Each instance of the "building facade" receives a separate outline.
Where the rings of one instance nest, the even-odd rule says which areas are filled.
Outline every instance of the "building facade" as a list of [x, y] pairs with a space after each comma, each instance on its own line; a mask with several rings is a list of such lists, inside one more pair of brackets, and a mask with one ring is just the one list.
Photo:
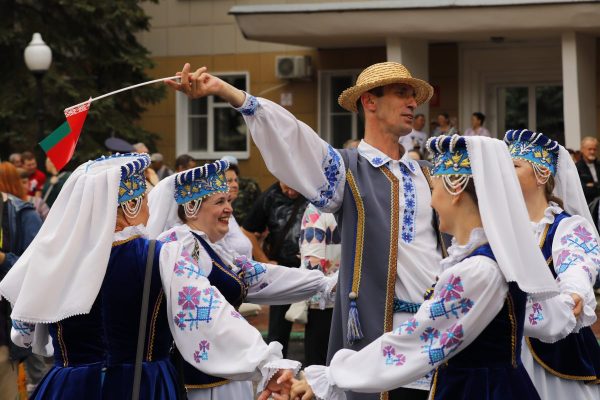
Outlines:
[[[433, 100], [418, 110], [426, 115], [427, 121], [434, 121], [437, 113], [448, 112], [460, 132], [469, 127], [471, 113], [478, 111], [487, 115], [485, 125], [497, 138], [508, 128], [527, 128], [543, 132], [578, 150], [581, 136], [598, 136], [600, 77], [600, 4], [595, 1], [573, 0], [459, 0], [313, 1], [304, 0], [290, 1], [161, 0], [158, 4], [142, 3], [151, 18], [151, 30], [138, 38], [150, 51], [157, 67], [150, 72], [155, 77], [171, 76], [189, 61], [193, 67], [207, 66], [210, 72], [226, 79], [238, 87], [281, 104], [334, 145], [339, 147], [348, 139], [362, 137], [361, 120], [337, 106], [337, 96], [354, 82], [359, 71], [373, 63], [389, 60], [404, 63], [415, 76], [429, 81], [436, 88]], [[210, 160], [229, 154], [238, 157], [243, 174], [257, 179], [263, 188], [273, 182], [239, 115], [217, 98], [190, 101], [181, 94], [169, 91], [167, 98], [146, 112], [141, 122], [146, 128], [160, 134], [159, 148], [171, 163], [178, 154], [187, 153], [201, 160]], [[288, 80], [277, 76], [293, 76]]]

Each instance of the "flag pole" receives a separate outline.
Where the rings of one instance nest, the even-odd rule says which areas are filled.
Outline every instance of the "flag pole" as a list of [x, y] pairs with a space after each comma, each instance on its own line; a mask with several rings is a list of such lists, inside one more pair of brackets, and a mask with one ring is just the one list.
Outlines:
[[141, 83], [123, 88], [106, 94], [87, 100], [76, 105], [71, 106], [65, 109], [65, 114], [69, 110], [80, 106], [85, 104], [89, 104], [94, 101], [116, 94], [125, 91], [139, 87], [167, 80], [181, 79], [179, 76], [173, 76], [171, 77], [161, 78]]

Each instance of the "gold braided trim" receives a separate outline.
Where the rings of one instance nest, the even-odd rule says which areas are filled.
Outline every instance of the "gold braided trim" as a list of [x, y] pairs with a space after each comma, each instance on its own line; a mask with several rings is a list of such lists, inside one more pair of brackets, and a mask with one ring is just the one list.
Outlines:
[[540, 248], [542, 248], [545, 243], [550, 226], [550, 224], [546, 224], [546, 225], [542, 234], [540, 238], [539, 245]]
[[384, 332], [388, 332], [393, 330], [393, 299], [395, 291], [395, 287], [397, 268], [398, 242], [399, 236], [399, 181], [386, 166], [381, 166], [380, 170], [391, 183], [391, 211], [390, 216], [391, 220], [390, 239], [389, 247], [390, 251], [389, 255], [386, 294], [384, 325]]
[[514, 305], [512, 295], [508, 293], [506, 301], [508, 305], [508, 314], [511, 326], [511, 360], [513, 368], [517, 368], [517, 360], [516, 349], [517, 331], [517, 327], [515, 321], [516, 317], [514, 311]]
[[[437, 238], [441, 248], [442, 254], [442, 258], [448, 257], [447, 249], [444, 241], [442, 235], [440, 228], [438, 223], [437, 231], [436, 234], [437, 234]], [[431, 193], [433, 188], [431, 177], [430, 169], [424, 166], [421, 166], [421, 170], [429, 186]], [[439, 217], [436, 211], [432, 207], [432, 209], [436, 216], [439, 222]]]
[[591, 381], [590, 384], [600, 383], [600, 379], [595, 376], [581, 376], [564, 374], [557, 371], [553, 369], [542, 361], [540, 357], [536, 354], [531, 344], [529, 337], [525, 337], [526, 343], [533, 357], [537, 363], [541, 366], [548, 372], [553, 375], [563, 379], [573, 380], [580, 381]]
[[224, 380], [208, 384], [185, 384], [185, 388], [188, 389], [202, 389], [218, 387], [226, 384], [230, 382], [229, 380], [225, 379]]
[[62, 326], [60, 322], [57, 322], [57, 332], [58, 340], [61, 351], [61, 352], [63, 359], [63, 367], [68, 367], [68, 362], [67, 351], [62, 332], [63, 330]]
[[126, 239], [118, 241], [116, 241], [112, 243], [112, 247], [114, 247], [120, 245], [138, 238], [142, 236], [140, 235], [135, 235]]
[[162, 288], [161, 288], [155, 304], [152, 316], [150, 328], [150, 339], [148, 342], [146, 361], [152, 361], [153, 346], [154, 342], [155, 334], [156, 322], [162, 301], [164, 297], [164, 293]]
[[357, 219], [356, 236], [354, 260], [352, 286], [352, 290], [358, 297], [361, 277], [362, 261], [364, 241], [364, 234], [365, 216], [364, 205], [358, 187], [351, 171], [347, 171], [346, 179], [351, 191], [357, 210]]
[[389, 392], [383, 392], [381, 393], [380, 394], [380, 400], [389, 400]]
[[438, 378], [439, 366], [435, 371], [432, 379], [432, 383], [430, 391], [430, 396], [429, 398], [433, 400], [435, 398], [437, 387], [437, 382]]

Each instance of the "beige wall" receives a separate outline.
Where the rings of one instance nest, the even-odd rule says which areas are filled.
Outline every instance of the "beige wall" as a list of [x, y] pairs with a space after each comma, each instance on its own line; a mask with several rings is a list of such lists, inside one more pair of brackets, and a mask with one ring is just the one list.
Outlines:
[[[182, 67], [185, 62], [190, 62], [193, 67], [207, 66], [211, 72], [248, 71], [250, 78], [250, 93], [278, 102], [283, 91], [293, 93], [293, 106], [288, 108], [295, 116], [316, 130], [318, 125], [318, 87], [316, 70], [325, 69], [361, 69], [371, 64], [385, 60], [385, 48], [358, 48], [360, 49], [315, 50], [219, 55], [193, 56], [154, 57], [156, 67], [148, 73], [157, 78], [172, 75]], [[150, 107], [144, 114], [140, 122], [144, 128], [159, 134], [160, 138], [157, 144], [158, 150], [164, 154], [168, 164], [173, 165], [176, 157], [175, 142], [176, 118], [175, 93], [169, 89], [166, 98], [158, 104]], [[275, 56], [284, 54], [311, 55], [313, 62], [314, 77], [309, 81], [292, 81], [284, 87], [269, 90], [285, 82], [275, 78]], [[268, 171], [259, 152], [252, 141], [249, 160], [240, 160], [240, 168], [243, 175], [256, 179], [263, 189], [274, 182], [274, 178]]]
[[458, 57], [458, 47], [456, 43], [445, 43], [441, 44], [430, 44], [429, 49], [429, 82], [438, 89], [439, 101], [439, 106], [434, 107], [430, 105], [430, 119], [435, 120], [438, 114], [444, 112], [448, 113], [451, 117], [458, 117], [459, 113], [458, 81], [459, 77], [458, 69], [459, 64]]

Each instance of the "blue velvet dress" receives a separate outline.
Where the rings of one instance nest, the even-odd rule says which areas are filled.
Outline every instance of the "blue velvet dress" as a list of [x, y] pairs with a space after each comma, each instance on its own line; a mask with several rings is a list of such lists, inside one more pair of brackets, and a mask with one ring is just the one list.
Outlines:
[[[509, 284], [509, 290], [503, 308], [477, 338], [470, 345], [437, 369], [433, 378], [430, 398], [436, 400], [540, 400], [539, 396], [521, 361], [521, 347], [525, 317], [526, 295], [514, 282]], [[478, 248], [466, 258], [481, 255], [495, 259], [490, 246], [486, 244]]]
[[[81, 399], [90, 400], [131, 398], [144, 276], [149, 240], [135, 236], [125, 241], [113, 245], [106, 273], [101, 288], [89, 314], [74, 316], [48, 326], [53, 343], [55, 364], [41, 382], [33, 395], [33, 399]], [[177, 399], [176, 372], [169, 359], [169, 353], [172, 342], [166, 312], [166, 305], [159, 269], [159, 257], [161, 244], [157, 242], [152, 275], [140, 395], [140, 399]]]

